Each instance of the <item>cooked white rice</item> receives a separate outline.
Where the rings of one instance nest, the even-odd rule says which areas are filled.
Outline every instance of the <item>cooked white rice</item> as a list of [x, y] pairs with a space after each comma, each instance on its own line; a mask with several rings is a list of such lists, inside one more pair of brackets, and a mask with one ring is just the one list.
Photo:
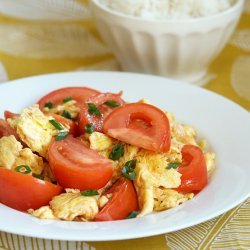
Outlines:
[[147, 19], [187, 19], [207, 16], [214, 15], [227, 9], [231, 7], [236, 0], [125, 0], [99, 0], [102, 4], [113, 10], [126, 15], [144, 18]]

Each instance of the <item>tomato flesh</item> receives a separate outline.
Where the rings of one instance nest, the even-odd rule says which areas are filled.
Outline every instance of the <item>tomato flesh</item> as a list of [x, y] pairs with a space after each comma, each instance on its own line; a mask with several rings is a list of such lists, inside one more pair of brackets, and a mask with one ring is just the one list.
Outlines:
[[107, 159], [100, 155], [95, 151], [91, 149], [86, 146], [78, 139], [68, 136], [67, 138], [61, 141], [54, 141], [51, 143], [48, 151], [49, 161], [52, 171], [56, 179], [61, 186], [65, 188], [74, 188], [82, 190], [91, 189], [99, 189], [106, 185], [108, 181], [112, 178], [113, 172], [113, 163], [111, 160]]
[[62, 188], [49, 182], [41, 180], [31, 176], [16, 172], [0, 167], [0, 202], [12, 208], [22, 211], [26, 211], [31, 208], [36, 210], [42, 206], [47, 205], [54, 196], [58, 195], [62, 192]]
[[[82, 105], [79, 118], [79, 124], [78, 128], [80, 133], [84, 134], [85, 130], [85, 128], [84, 130], [85, 125], [92, 123], [95, 127], [95, 131], [97, 131], [101, 132], [102, 130], [103, 121], [107, 115], [111, 113], [115, 108], [116, 107], [111, 107], [105, 104], [104, 103], [111, 100], [117, 102], [121, 106], [122, 106], [126, 103], [121, 99], [122, 92], [117, 94], [109, 93], [102, 93], [94, 95], [87, 100], [85, 104]], [[89, 108], [87, 103], [94, 103], [96, 106], [100, 111], [102, 115], [101, 116], [91, 115], [89, 114], [88, 110]]]
[[133, 185], [132, 181], [129, 180], [125, 178], [121, 178], [112, 185], [111, 188], [104, 194], [111, 194], [112, 196], [108, 202], [95, 217], [95, 221], [108, 221], [125, 219], [132, 211], [136, 211], [139, 209], [137, 195]]
[[178, 172], [182, 174], [181, 179], [181, 184], [176, 190], [180, 192], [196, 192], [200, 191], [207, 185], [208, 181], [207, 171], [205, 158], [203, 153], [201, 149], [199, 147], [192, 145], [185, 145], [182, 150], [182, 156], [183, 160], [182, 164], [178, 167]]
[[80, 104], [85, 102], [89, 97], [95, 94], [99, 93], [99, 91], [90, 88], [84, 87], [67, 87], [65, 88], [58, 89], [54, 91], [53, 91], [41, 98], [38, 102], [40, 109], [43, 109], [45, 104], [51, 102], [52, 102], [54, 106], [58, 104], [62, 103], [63, 99], [70, 97], [78, 103]]
[[0, 119], [0, 138], [4, 136], [8, 136], [13, 135], [15, 136], [17, 140], [19, 140], [19, 136], [18, 135], [15, 131], [15, 130], [11, 128], [7, 122], [8, 121], [6, 121], [2, 119]]
[[14, 118], [20, 115], [15, 113], [14, 113], [10, 111], [6, 111], [8, 110], [4, 111], [4, 116], [6, 120], [9, 118]]
[[167, 152], [170, 147], [170, 127], [168, 119], [165, 113], [159, 109], [154, 106], [148, 104], [142, 103], [130, 103], [118, 108], [108, 115], [104, 122], [103, 127], [103, 131], [113, 138], [117, 139], [126, 143], [157, 152]]

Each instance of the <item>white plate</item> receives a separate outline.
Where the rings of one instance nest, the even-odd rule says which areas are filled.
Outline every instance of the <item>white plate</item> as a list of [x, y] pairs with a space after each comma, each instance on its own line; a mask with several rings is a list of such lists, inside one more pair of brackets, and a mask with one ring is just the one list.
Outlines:
[[206, 137], [217, 156], [217, 169], [212, 179], [205, 189], [192, 200], [176, 208], [137, 219], [109, 222], [92, 222], [88, 223], [40, 220], [0, 204], [0, 230], [12, 233], [35, 237], [60, 240], [93, 241], [99, 241], [129, 239], [155, 235], [174, 231], [195, 225], [217, 216], [227, 211], [246, 199], [249, 195], [250, 187], [249, 183], [250, 169], [250, 118], [249, 113], [229, 100], [203, 89], [164, 78], [136, 74], [122, 73], [88, 72], [86, 73], [70, 73], [46, 75], [17, 80], [0, 86], [0, 115], [6, 109], [18, 112], [24, 107], [36, 102], [41, 96], [52, 90], [65, 86], [87, 86], [101, 90], [117, 92], [123, 89], [125, 100], [136, 101], [144, 97], [150, 99], [153, 104], [175, 113], [176, 117], [182, 122], [193, 125], [201, 135]]

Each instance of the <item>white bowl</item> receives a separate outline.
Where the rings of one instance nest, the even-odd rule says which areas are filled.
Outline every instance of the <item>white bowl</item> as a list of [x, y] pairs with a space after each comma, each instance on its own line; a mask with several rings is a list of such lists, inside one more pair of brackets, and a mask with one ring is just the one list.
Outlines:
[[229, 9], [213, 16], [183, 20], [148, 20], [136, 17], [127, 16], [109, 9], [97, 0], [91, 0], [91, 6], [97, 25], [99, 31], [103, 39], [120, 62], [122, 69], [126, 71], [147, 73], [170, 77], [191, 82], [196, 82], [204, 76], [209, 65], [212, 61], [222, 50], [225, 46], [234, 30], [243, 10], [244, 4], [244, 0], [239, 0]]

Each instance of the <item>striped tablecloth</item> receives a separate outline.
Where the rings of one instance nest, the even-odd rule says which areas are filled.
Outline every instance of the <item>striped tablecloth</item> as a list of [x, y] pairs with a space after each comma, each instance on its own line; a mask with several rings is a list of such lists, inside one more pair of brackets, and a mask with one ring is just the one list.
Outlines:
[[[110, 52], [101, 41], [99, 37], [89, 11], [86, 0], [0, 0], [0, 82], [27, 76], [54, 72], [88, 70], [119, 70], [119, 65]], [[105, 250], [134, 249], [138, 250], [157, 249], [250, 249], [250, 198], [242, 204], [223, 215], [209, 221], [187, 229], [164, 235], [134, 240], [111, 242], [72, 242], [44, 240], [14, 235], [0, 232], [0, 249], [44, 249], [48, 250], [65, 249], [73, 250], [77, 249]], [[249, 110], [250, 110], [250, 0], [247, 0], [244, 13], [236, 31], [225, 49], [210, 66], [208, 73], [203, 80], [206, 88], [225, 96]], [[2, 219], [0, 213], [0, 224]]]

